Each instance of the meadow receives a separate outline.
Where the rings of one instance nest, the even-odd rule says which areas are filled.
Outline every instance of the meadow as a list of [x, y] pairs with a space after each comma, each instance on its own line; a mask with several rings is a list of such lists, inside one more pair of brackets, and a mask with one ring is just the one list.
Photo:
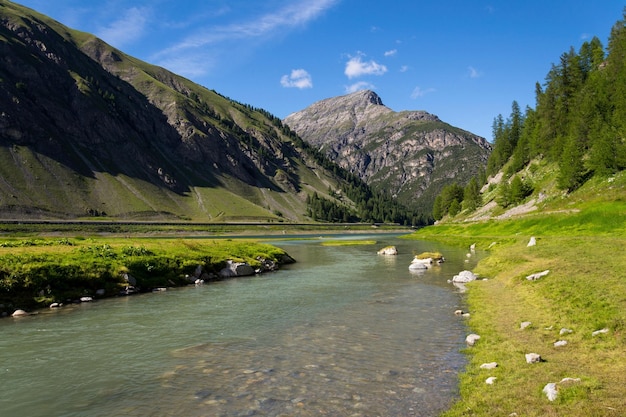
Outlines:
[[[465, 296], [468, 331], [481, 336], [475, 345], [467, 347], [468, 366], [460, 376], [460, 400], [442, 416], [616, 416], [626, 414], [626, 200], [623, 174], [609, 192], [598, 190], [593, 183], [578, 192], [547, 205], [537, 212], [517, 218], [476, 222], [445, 223], [417, 231], [411, 238], [439, 241], [465, 247], [475, 244], [477, 249], [489, 252], [474, 271], [480, 279], [468, 284]], [[550, 402], [543, 389], [548, 383], [556, 383], [557, 398]], [[529, 353], [538, 353], [542, 361], [528, 364], [524, 355]], [[536, 280], [528, 280], [528, 276], [543, 271], [550, 273]], [[480, 365], [497, 362], [496, 369], [483, 369]], [[535, 237], [536, 246], [528, 246], [531, 237]], [[496, 377], [491, 385], [486, 382], [488, 377]], [[573, 382], [560, 382], [566, 378], [574, 378]]]

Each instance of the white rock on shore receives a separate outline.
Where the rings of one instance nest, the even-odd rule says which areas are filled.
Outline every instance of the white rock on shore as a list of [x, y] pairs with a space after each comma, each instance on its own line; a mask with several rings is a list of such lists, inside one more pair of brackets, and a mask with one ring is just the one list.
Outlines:
[[470, 271], [466, 270], [464, 270], [457, 275], [453, 276], [452, 281], [454, 283], [466, 283], [474, 281], [478, 278], [477, 277], [476, 275]]

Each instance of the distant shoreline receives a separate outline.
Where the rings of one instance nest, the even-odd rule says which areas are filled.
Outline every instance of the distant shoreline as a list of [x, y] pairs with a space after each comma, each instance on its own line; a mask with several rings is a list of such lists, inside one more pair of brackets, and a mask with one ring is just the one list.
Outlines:
[[222, 223], [200, 222], [137, 221], [68, 220], [12, 219], [0, 220], [0, 235], [20, 237], [33, 234], [42, 235], [69, 235], [82, 233], [108, 236], [115, 235], [139, 236], [144, 235], [157, 236], [178, 236], [183, 235], [194, 236], [200, 233], [215, 235], [234, 236], [244, 234], [278, 235], [283, 234], [287, 235], [295, 232], [328, 233], [387, 233], [391, 232], [410, 233], [418, 229], [397, 224], [367, 223], [290, 223], [246, 222], [228, 222]]

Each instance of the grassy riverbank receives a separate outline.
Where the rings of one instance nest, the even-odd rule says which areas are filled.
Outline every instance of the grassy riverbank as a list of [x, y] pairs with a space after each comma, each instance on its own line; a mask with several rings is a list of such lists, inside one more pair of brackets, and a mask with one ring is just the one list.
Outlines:
[[[567, 210], [559, 209], [546, 214], [535, 214], [516, 219], [470, 223], [443, 224], [423, 229], [414, 234], [412, 238], [434, 240], [468, 247], [476, 242], [478, 249], [489, 250], [489, 256], [480, 262], [474, 272], [487, 279], [469, 283], [466, 298], [470, 317], [468, 321], [469, 330], [482, 336], [475, 346], [467, 348], [469, 364], [460, 381], [461, 399], [443, 416], [614, 416], [626, 414], [626, 204], [622, 186], [618, 196], [599, 196], [565, 202]], [[558, 384], [558, 397], [551, 402], [542, 391], [546, 384], [559, 382], [564, 378], [580, 378], [579, 382]], [[528, 364], [525, 358], [526, 353], [539, 353], [544, 362]], [[526, 280], [529, 274], [550, 270], [548, 275], [535, 281]], [[494, 370], [480, 369], [482, 363], [497, 362], [498, 366]], [[537, 238], [537, 246], [527, 247], [531, 235]], [[484, 381], [491, 376], [498, 378], [492, 386]], [[554, 342], [565, 340], [567, 345], [555, 347]], [[520, 328], [521, 322], [532, 322], [526, 329]], [[609, 331], [593, 336], [593, 332], [602, 329]], [[561, 334], [561, 328], [573, 331]]]
[[270, 245], [248, 240], [210, 239], [173, 239], [117, 238], [72, 238], [20, 238], [0, 240], [0, 311], [9, 314], [16, 309], [30, 309], [46, 307], [55, 302], [61, 303], [70, 302], [86, 296], [95, 297], [108, 297], [117, 295], [130, 284], [124, 277], [130, 275], [133, 286], [141, 291], [149, 291], [154, 288], [188, 285], [191, 281], [185, 277], [192, 274], [201, 266], [202, 272], [215, 279], [216, 273], [225, 266], [227, 261], [245, 262], [255, 268], [264, 268], [264, 260], [279, 264], [289, 259], [283, 250]]

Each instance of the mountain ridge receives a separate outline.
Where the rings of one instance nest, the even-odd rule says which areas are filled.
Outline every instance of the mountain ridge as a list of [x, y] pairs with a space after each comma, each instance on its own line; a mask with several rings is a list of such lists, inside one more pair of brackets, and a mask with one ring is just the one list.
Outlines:
[[168, 220], [221, 221], [243, 220], [306, 221], [306, 196], [315, 192], [326, 196], [329, 188], [338, 189], [342, 180], [321, 165], [305, 151], [306, 146], [275, 117], [263, 110], [231, 100], [175, 74], [127, 55], [90, 34], [73, 30], [32, 10], [4, 0], [0, 0], [0, 105], [0, 218], [68, 218], [95, 217]]
[[435, 197], [443, 187], [453, 181], [465, 183], [481, 169], [485, 167], [491, 146], [484, 138], [445, 123], [437, 116], [424, 111], [406, 111], [397, 112], [385, 106], [382, 99], [372, 90], [363, 90], [350, 94], [321, 100], [300, 111], [288, 115], [283, 121], [299, 135], [342, 167], [357, 175], [372, 186], [380, 190], [386, 189], [404, 203], [413, 205], [430, 212]]

